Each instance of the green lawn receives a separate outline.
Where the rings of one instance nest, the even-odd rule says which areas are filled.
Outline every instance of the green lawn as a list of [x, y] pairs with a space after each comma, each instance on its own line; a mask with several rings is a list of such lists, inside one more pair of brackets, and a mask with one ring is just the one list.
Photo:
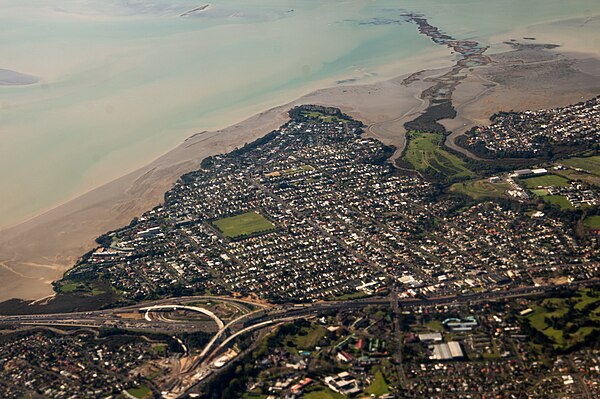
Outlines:
[[547, 317], [560, 317], [564, 315], [568, 310], [566, 307], [560, 308], [555, 311], [548, 311], [548, 309], [542, 306], [537, 306], [539, 307], [535, 307], [534, 312], [527, 316], [531, 324], [531, 326], [540, 331], [547, 336], [553, 341], [558, 344], [563, 344], [563, 332], [555, 329], [546, 324], [545, 319]]
[[543, 197], [548, 195], [548, 191], [547, 193], [546, 189], [535, 189], [530, 191], [537, 196]]
[[59, 292], [66, 294], [78, 293], [96, 296], [96, 295], [100, 295], [105, 293], [105, 291], [95, 286], [90, 286], [88, 283], [69, 281], [67, 280], [64, 284], [59, 287]]
[[164, 355], [166, 353], [167, 345], [165, 344], [155, 344], [151, 346], [155, 352], [160, 355]]
[[597, 303], [600, 302], [600, 298], [595, 296], [591, 295], [591, 290], [589, 289], [584, 289], [580, 291], [581, 296], [578, 300], [578, 302], [575, 306], [576, 309], [581, 310], [585, 308], [587, 306], [593, 303]]
[[304, 328], [301, 330], [301, 334], [294, 336], [293, 340], [299, 350], [314, 350], [315, 347], [319, 342], [325, 335], [326, 331], [324, 327], [315, 325], [308, 328]]
[[522, 179], [526, 186], [526, 187], [531, 189], [539, 187], [548, 187], [552, 186], [559, 187], [566, 187], [569, 185], [569, 181], [565, 178], [557, 175], [547, 175], [543, 176], [526, 178]]
[[600, 156], [596, 156], [581, 158], [572, 158], [560, 161], [561, 164], [575, 168], [582, 169], [588, 172], [597, 176], [600, 176]]
[[466, 163], [457, 156], [448, 152], [441, 147], [443, 135], [438, 133], [409, 132], [407, 135], [408, 145], [401, 159], [407, 161], [417, 170], [424, 173], [432, 175], [441, 175], [451, 180], [467, 178], [474, 176], [473, 172], [467, 168]]
[[145, 386], [141, 386], [141, 387], [130, 389], [127, 392], [133, 396], [140, 399], [151, 398], [152, 396], [151, 390], [147, 387]]
[[591, 216], [587, 217], [584, 221], [584, 225], [587, 227], [594, 229], [600, 229], [600, 216], [594, 215], [596, 216]]
[[582, 181], [596, 186], [600, 186], [600, 176], [595, 175], [583, 172], [576, 171], [572, 169], [563, 169], [565, 170], [560, 170], [553, 172], [565, 177], [572, 181]]
[[545, 201], [551, 204], [557, 205], [561, 207], [561, 209], [571, 209], [575, 208], [573, 206], [568, 200], [565, 196], [557, 195], [550, 195], [543, 197], [544, 201]]
[[60, 292], [65, 293], [71, 293], [84, 290], [86, 288], [85, 284], [83, 284], [75, 282], [71, 282], [65, 284], [60, 287]]
[[439, 320], [432, 320], [426, 323], [425, 322], [425, 327], [426, 327], [431, 330], [438, 332], [444, 331], [444, 327], [442, 322]]
[[[531, 326], [545, 335], [554, 342], [556, 346], [563, 348], [568, 348], [584, 340], [588, 335], [594, 331], [594, 327], [582, 325], [585, 320], [597, 320], [598, 316], [595, 312], [591, 312], [586, 315], [573, 316], [572, 309], [582, 310], [587, 306], [599, 302], [600, 298], [594, 295], [590, 289], [585, 289], [579, 291], [569, 298], [547, 298], [539, 302], [536, 306], [532, 306], [534, 312], [526, 316]], [[568, 336], [564, 334], [570, 326], [577, 326], [581, 326]], [[563, 320], [557, 325], [565, 327], [557, 328], [550, 323], [552, 319]]]
[[368, 394], [373, 394], [379, 396], [386, 394], [390, 392], [389, 387], [382, 372], [378, 369], [375, 373], [374, 379], [364, 392]]
[[331, 297], [330, 300], [336, 301], [340, 301], [356, 299], [360, 299], [369, 297], [371, 295], [369, 295], [362, 291], [358, 291], [356, 292], [350, 293], [334, 297]]
[[336, 122], [345, 120], [347, 119], [341, 119], [336, 116], [328, 115], [321, 112], [315, 111], [306, 111], [302, 114], [307, 117], [313, 119], [320, 119], [325, 122]]
[[346, 397], [327, 388], [323, 387], [322, 389], [316, 390], [308, 393], [303, 396], [304, 399], [345, 399]]
[[253, 211], [231, 217], [220, 219], [211, 223], [217, 228], [227, 237], [234, 238], [246, 235], [250, 235], [263, 232], [270, 231], [275, 229], [275, 225], [259, 213]]
[[506, 198], [506, 192], [510, 189], [510, 185], [504, 182], [500, 183], [491, 183], [486, 180], [474, 180], [472, 181], [462, 182], [453, 184], [450, 188], [450, 191], [462, 193], [467, 195], [474, 199], [489, 198]]

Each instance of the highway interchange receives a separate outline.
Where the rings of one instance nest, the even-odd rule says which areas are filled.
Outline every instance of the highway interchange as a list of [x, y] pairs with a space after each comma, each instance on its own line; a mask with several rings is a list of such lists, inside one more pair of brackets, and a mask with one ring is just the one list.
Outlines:
[[[285, 322], [316, 315], [322, 312], [364, 308], [370, 306], [390, 306], [393, 311], [404, 310], [440, 305], [471, 304], [506, 298], [513, 298], [540, 294], [558, 288], [557, 286], [533, 286], [506, 290], [499, 290], [467, 295], [440, 298], [418, 299], [399, 299], [393, 290], [391, 295], [362, 299], [296, 304], [271, 305], [247, 300], [224, 297], [206, 296], [194, 296], [164, 299], [111, 309], [83, 312], [48, 314], [0, 316], [0, 329], [15, 328], [41, 328], [45, 327], [64, 328], [115, 328], [145, 332], [158, 332], [174, 335], [197, 331], [214, 332], [213, 337], [195, 357], [191, 366], [181, 371], [177, 382], [169, 391], [163, 392], [163, 397], [170, 399], [181, 397], [192, 387], [217, 371], [212, 362], [239, 337], [247, 333], [264, 329]], [[202, 301], [223, 302], [246, 309], [246, 313], [225, 322], [216, 314], [197, 303]], [[182, 310], [198, 314], [201, 318], [170, 318], [169, 313]], [[597, 279], [561, 285], [561, 289], [596, 283]], [[127, 314], [139, 314], [136, 318], [122, 316]]]

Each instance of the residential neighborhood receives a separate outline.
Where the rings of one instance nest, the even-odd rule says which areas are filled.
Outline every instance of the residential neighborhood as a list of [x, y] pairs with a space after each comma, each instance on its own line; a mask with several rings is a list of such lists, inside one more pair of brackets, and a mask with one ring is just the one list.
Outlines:
[[58, 290], [92, 290], [99, 281], [106, 282], [126, 300], [156, 299], [163, 296], [202, 293], [259, 298], [275, 302], [313, 301], [353, 295], [375, 295], [396, 284], [404, 297], [436, 297], [543, 284], [553, 281], [574, 281], [597, 276], [599, 257], [595, 241], [582, 240], [560, 219], [553, 216], [534, 218], [505, 204], [487, 201], [466, 205], [458, 198], [441, 195], [439, 187], [419, 176], [402, 174], [386, 161], [389, 149], [378, 141], [361, 137], [361, 125], [331, 109], [307, 106], [293, 110], [291, 121], [265, 138], [228, 154], [208, 158], [199, 171], [183, 176], [165, 196], [165, 203], [136, 219], [128, 226], [100, 237], [101, 246], [87, 255], [57, 284]]
[[472, 129], [462, 137], [460, 144], [474, 152], [485, 157], [520, 158], [549, 157], [562, 153], [576, 152], [589, 146], [597, 145], [600, 141], [600, 129], [598, 122], [600, 115], [600, 96], [595, 98], [562, 108], [517, 112], [504, 112], [495, 114], [491, 119], [491, 123], [487, 126], [479, 126]]

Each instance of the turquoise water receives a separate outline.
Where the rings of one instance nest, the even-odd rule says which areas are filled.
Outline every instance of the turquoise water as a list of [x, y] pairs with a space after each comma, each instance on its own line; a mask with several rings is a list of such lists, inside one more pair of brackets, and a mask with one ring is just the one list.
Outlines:
[[[195, 132], [227, 126], [264, 109], [291, 100], [317, 87], [334, 85], [340, 80], [372, 81], [421, 69], [423, 56], [437, 48], [417, 31], [414, 25], [402, 22], [402, 11], [424, 12], [433, 23], [455, 36], [490, 41], [494, 36], [528, 25], [567, 18], [600, 15], [600, 2], [543, 0], [447, 1], [433, 0], [389, 1], [262, 0], [208, 1], [77, 0], [65, 1], [0, 0], [0, 25], [2, 29], [0, 67], [39, 77], [40, 82], [31, 86], [0, 86], [0, 227], [16, 223], [149, 162]], [[211, 6], [203, 12], [180, 18], [181, 13], [207, 3]]]

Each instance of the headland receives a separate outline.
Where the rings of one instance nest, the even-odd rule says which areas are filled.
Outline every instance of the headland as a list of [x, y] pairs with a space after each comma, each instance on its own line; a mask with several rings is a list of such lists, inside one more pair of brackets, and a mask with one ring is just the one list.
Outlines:
[[[383, 82], [353, 86], [339, 86], [315, 91], [292, 102], [263, 112], [225, 129], [195, 134], [171, 151], [144, 167], [89, 192], [26, 222], [0, 232], [0, 275], [5, 283], [0, 300], [16, 297], [35, 299], [53, 294], [51, 282], [57, 279], [85, 253], [95, 246], [94, 239], [101, 234], [126, 224], [134, 217], [162, 202], [164, 193], [184, 174], [197, 169], [201, 161], [208, 156], [225, 153], [263, 136], [287, 120], [286, 112], [297, 104], [314, 104], [339, 107], [342, 111], [366, 124], [368, 135], [396, 148], [396, 157], [405, 148], [405, 124], [430, 111], [435, 104], [456, 109], [456, 118], [436, 118], [442, 127], [453, 132], [446, 143], [452, 148], [453, 139], [473, 125], [485, 123], [490, 115], [501, 110], [527, 108], [550, 108], [574, 103], [583, 97], [599, 94], [597, 74], [600, 65], [593, 55], [574, 54], [552, 46], [524, 44], [521, 38], [514, 39], [507, 51], [484, 57], [480, 47], [467, 43], [461, 48], [455, 39], [436, 30], [421, 16], [406, 16], [418, 25], [422, 33], [464, 55], [474, 54], [481, 64], [459, 64], [449, 56], [447, 68], [419, 71]], [[531, 72], [534, 67], [536, 79], [525, 79], [522, 74]], [[451, 84], [452, 91], [445, 90], [439, 83]]]

